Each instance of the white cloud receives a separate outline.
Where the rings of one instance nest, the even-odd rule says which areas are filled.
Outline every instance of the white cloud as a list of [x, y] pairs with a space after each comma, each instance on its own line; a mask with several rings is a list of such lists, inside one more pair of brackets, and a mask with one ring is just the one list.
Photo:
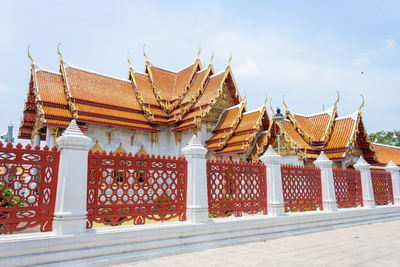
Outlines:
[[391, 39], [387, 39], [386, 42], [386, 47], [389, 49], [393, 49], [397, 47], [397, 44], [395, 40]]
[[8, 89], [7, 85], [0, 83], [0, 92], [7, 92], [8, 90]]
[[355, 59], [354, 61], [353, 59], [353, 65], [358, 66], [364, 66], [370, 64], [370, 60], [368, 56], [364, 55], [360, 57]]

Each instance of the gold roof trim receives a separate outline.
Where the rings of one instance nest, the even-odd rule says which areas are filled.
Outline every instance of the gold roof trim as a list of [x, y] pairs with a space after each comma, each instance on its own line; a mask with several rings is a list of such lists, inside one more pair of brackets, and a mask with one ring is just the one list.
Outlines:
[[97, 139], [95, 144], [91, 149], [91, 150], [93, 153], [98, 152], [100, 153], [104, 151], [103, 150], [100, 146], [98, 141]]
[[133, 88], [138, 102], [144, 113], [149, 121], [152, 122], [154, 121], [154, 114], [150, 111], [149, 104], [146, 108], [146, 104], [142, 95], [137, 89], [138, 88], [136, 80], [134, 76], [134, 73], [132, 68], [130, 66], [129, 73], [130, 73], [129, 76], [132, 77]]
[[62, 75], [63, 79], [63, 83], [64, 93], [65, 94], [67, 103], [68, 103], [69, 109], [73, 118], [75, 119], [79, 118], [75, 105], [72, 101], [71, 99], [72, 97], [68, 84], [67, 76], [66, 76], [64, 63], [59, 47], [60, 47], [60, 43], [59, 43], [57, 48], [57, 52], [60, 57], [60, 71]]
[[285, 112], [285, 116], [288, 117], [293, 124], [295, 129], [297, 130], [301, 137], [302, 136], [305, 140], [306, 142], [310, 144], [312, 141], [312, 139], [310, 135], [302, 128], [293, 115], [290, 111], [288, 107], [285, 102], [284, 95], [283, 96], [283, 105], [284, 105], [286, 109]]
[[119, 153], [120, 155], [125, 154], [126, 154], [126, 152], [122, 145], [122, 143], [120, 143], [119, 147], [117, 149], [114, 153], [114, 155], [117, 155]]
[[218, 148], [221, 149], [223, 148], [232, 136], [237, 127], [243, 116], [243, 111], [245, 107], [245, 104], [243, 100], [240, 104], [238, 113], [234, 119], [231, 126], [231, 129], [225, 132], [224, 131], [223, 141], [219, 140], [218, 144]]
[[336, 118], [337, 112], [337, 104], [338, 104], [340, 100], [340, 96], [339, 91], [335, 91], [337, 92], [337, 99], [334, 105], [334, 109], [333, 109], [329, 123], [326, 131], [322, 139], [322, 141], [328, 142], [333, 131], [334, 125], [334, 119]]
[[290, 136], [283, 127], [282, 123], [277, 123], [277, 124], [281, 131], [281, 136], [283, 136], [285, 141], [289, 144], [289, 147], [295, 151], [297, 153], [299, 160], [302, 160], [307, 158], [306, 152], [305, 151], [301, 151], [300, 147]]

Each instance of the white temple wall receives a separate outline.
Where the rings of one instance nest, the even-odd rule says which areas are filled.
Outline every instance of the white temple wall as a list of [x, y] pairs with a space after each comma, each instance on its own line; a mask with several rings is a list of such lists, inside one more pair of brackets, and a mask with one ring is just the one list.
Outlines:
[[[151, 154], [170, 155], [181, 156], [181, 149], [188, 144], [192, 137], [192, 132], [190, 129], [182, 131], [181, 138], [181, 142], [176, 145], [175, 142], [175, 137], [172, 131], [171, 132], [172, 126], [156, 126], [160, 131], [158, 135], [158, 144], [152, 144], [151, 139], [151, 134], [152, 133], [138, 130], [131, 130], [123, 128], [115, 128], [112, 134], [111, 141], [109, 144], [109, 135], [112, 130], [110, 127], [98, 125], [87, 125], [88, 130], [86, 135], [92, 138], [91, 148], [95, 145], [97, 140], [102, 149], [108, 152], [117, 150], [121, 143], [126, 152], [136, 153], [140, 150], [142, 145], [147, 153]], [[197, 133], [198, 140], [204, 145], [206, 140], [212, 136], [212, 133], [208, 133], [206, 123], [203, 123], [200, 130]], [[133, 145], [131, 145], [131, 139], [133, 134], [135, 135]]]
[[[150, 132], [139, 131], [137, 130], [135, 131], [123, 128], [115, 128], [111, 138], [111, 143], [108, 142], [109, 138], [109, 133], [112, 131], [110, 127], [101, 126], [97, 125], [87, 125], [88, 130], [86, 135], [92, 138], [92, 142], [91, 146], [92, 148], [95, 144], [97, 140], [101, 148], [107, 152], [117, 150], [121, 143], [126, 153], [132, 152], [133, 154], [138, 152], [141, 148], [142, 144], [147, 153], [151, 153], [151, 136]], [[133, 145], [131, 145], [131, 140], [133, 133], [135, 136]]]
[[163, 126], [159, 126], [158, 129], [162, 130], [159, 134], [158, 147], [156, 150], [158, 152], [154, 154], [177, 156], [180, 155], [180, 151], [178, 151], [178, 147], [180, 146], [175, 144], [175, 139], [174, 135], [171, 131], [172, 127]]
[[301, 160], [299, 160], [297, 155], [292, 155], [288, 156], [282, 156], [281, 163], [284, 164], [288, 164], [304, 166], [304, 162]]

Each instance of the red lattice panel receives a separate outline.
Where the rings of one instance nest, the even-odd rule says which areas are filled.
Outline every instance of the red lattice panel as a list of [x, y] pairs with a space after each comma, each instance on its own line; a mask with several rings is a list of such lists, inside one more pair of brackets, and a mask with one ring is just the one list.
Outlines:
[[341, 208], [360, 207], [359, 206], [363, 207], [362, 188], [360, 171], [353, 169], [338, 169], [334, 168], [333, 173], [335, 192], [337, 204], [338, 207]]
[[33, 149], [29, 143], [24, 149], [21, 144], [17, 144], [14, 148], [11, 142], [4, 146], [0, 141], [0, 233], [11, 233], [24, 230], [33, 227], [40, 226], [40, 231], [51, 231], [56, 197], [57, 183], [59, 160], [59, 152], [55, 146], [51, 150], [46, 146], [41, 149], [38, 145]]
[[207, 182], [208, 192], [209, 214], [213, 217], [226, 217], [231, 215], [240, 216], [244, 213], [253, 214], [261, 212], [267, 215], [266, 180], [266, 173], [265, 166], [261, 163], [225, 161], [207, 160]]
[[382, 170], [371, 170], [371, 177], [374, 195], [375, 201], [375, 205], [387, 205], [391, 203], [392, 204], [394, 203], [393, 196], [392, 185], [391, 176], [390, 172], [389, 172]]
[[186, 219], [186, 194], [187, 172], [187, 161], [183, 158], [152, 156], [135, 156], [117, 153], [118, 155], [102, 153], [95, 153], [89, 152], [88, 161], [88, 172], [87, 227], [92, 228], [94, 222], [110, 225], [119, 225], [129, 220], [134, 224], [143, 224], [149, 219], [155, 221], [163, 221], [178, 217], [181, 221]]
[[281, 165], [282, 185], [285, 210], [287, 212], [308, 211], [312, 210], [323, 209], [322, 201], [321, 180], [321, 173], [319, 168], [313, 167], [288, 165]]

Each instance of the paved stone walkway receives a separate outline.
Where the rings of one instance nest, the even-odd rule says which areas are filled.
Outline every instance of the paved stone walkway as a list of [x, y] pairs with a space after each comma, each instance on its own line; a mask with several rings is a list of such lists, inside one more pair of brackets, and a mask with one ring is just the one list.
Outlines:
[[126, 266], [149, 267], [158, 266], [199, 266], [203, 267], [214, 266], [242, 266], [246, 267], [251, 266], [345, 266], [400, 266], [400, 220], [346, 228], [336, 230], [286, 237], [278, 239], [220, 248], [144, 260], [121, 265]]

